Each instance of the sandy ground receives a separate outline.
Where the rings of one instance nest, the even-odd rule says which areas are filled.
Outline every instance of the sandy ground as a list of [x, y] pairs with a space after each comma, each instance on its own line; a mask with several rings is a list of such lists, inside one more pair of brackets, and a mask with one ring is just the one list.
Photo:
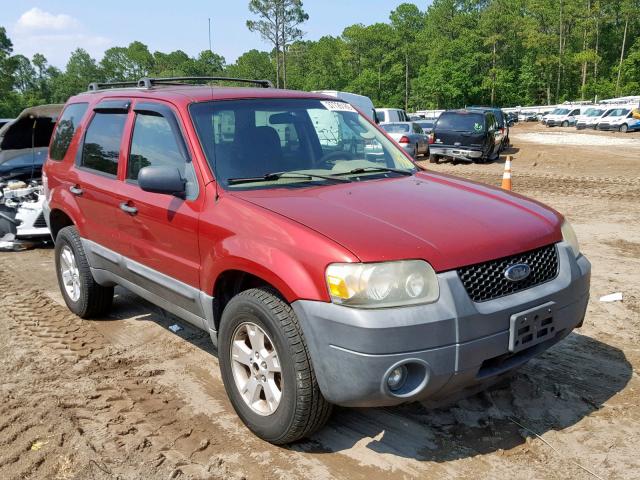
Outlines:
[[[55, 279], [51, 248], [0, 255], [0, 478], [85, 479], [188, 478], [256, 478], [372, 479], [392, 478], [629, 479], [640, 478], [640, 377], [640, 134], [579, 132], [585, 143], [571, 146], [537, 144], [552, 132], [538, 125], [524, 124], [512, 128], [514, 190], [545, 202], [567, 215], [577, 229], [584, 252], [593, 263], [592, 297], [584, 327], [520, 370], [511, 381], [446, 407], [431, 409], [419, 403], [395, 408], [338, 410], [326, 428], [311, 439], [286, 448], [275, 447], [256, 439], [237, 419], [225, 395], [215, 353], [207, 336], [189, 327], [175, 335], [166, 328], [177, 319], [120, 288], [112, 315], [100, 321], [82, 321], [63, 308]], [[434, 169], [496, 185], [500, 182], [503, 160], [490, 165], [436, 165]], [[634, 140], [623, 146], [593, 145], [595, 137]], [[600, 303], [599, 296], [620, 291], [625, 297], [621, 303]]]

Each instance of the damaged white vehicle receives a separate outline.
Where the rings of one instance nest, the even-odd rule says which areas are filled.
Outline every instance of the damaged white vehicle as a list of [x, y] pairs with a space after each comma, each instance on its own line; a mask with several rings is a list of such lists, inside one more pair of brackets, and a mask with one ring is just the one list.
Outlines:
[[44, 200], [42, 182], [42, 166], [47, 156], [48, 146], [55, 123], [63, 105], [44, 105], [26, 109], [14, 120], [0, 128], [0, 250], [19, 250], [35, 242], [50, 239], [50, 234], [44, 219], [42, 207]]

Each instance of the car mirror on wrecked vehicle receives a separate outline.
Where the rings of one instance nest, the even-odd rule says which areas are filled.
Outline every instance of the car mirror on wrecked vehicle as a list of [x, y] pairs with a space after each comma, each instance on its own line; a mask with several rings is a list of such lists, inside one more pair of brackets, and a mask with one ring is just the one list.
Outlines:
[[151, 166], [140, 169], [138, 176], [138, 183], [141, 189], [148, 192], [172, 195], [182, 198], [186, 197], [186, 182], [177, 168], [173, 167], [159, 166]]

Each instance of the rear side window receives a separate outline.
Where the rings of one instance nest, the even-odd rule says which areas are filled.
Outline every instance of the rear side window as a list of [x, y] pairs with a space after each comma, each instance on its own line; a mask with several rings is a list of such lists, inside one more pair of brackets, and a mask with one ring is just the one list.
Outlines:
[[440, 130], [445, 130], [467, 132], [483, 132], [485, 128], [484, 121], [484, 115], [477, 113], [443, 113], [439, 118], [435, 127]]
[[77, 103], [68, 105], [59, 120], [53, 137], [49, 151], [49, 159], [60, 161], [64, 159], [75, 133], [88, 108], [88, 103]]
[[120, 148], [123, 131], [127, 117], [127, 113], [106, 113], [96, 112], [86, 132], [83, 148], [80, 166], [113, 176], [117, 175]]

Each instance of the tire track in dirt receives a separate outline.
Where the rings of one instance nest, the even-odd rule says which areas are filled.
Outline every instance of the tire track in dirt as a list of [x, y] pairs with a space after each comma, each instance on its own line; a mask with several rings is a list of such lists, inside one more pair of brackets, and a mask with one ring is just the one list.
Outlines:
[[[71, 314], [34, 289], [19, 289], [6, 274], [0, 273], [0, 282], [6, 290], [0, 302], [0, 318], [14, 350], [20, 352], [18, 362], [2, 362], [13, 366], [3, 375], [8, 381], [3, 385], [0, 418], [5, 419], [0, 425], [0, 478], [63, 478], [66, 470], [81, 478], [123, 475], [129, 477], [163, 477], [183, 475], [187, 478], [241, 478], [243, 469], [224, 450], [223, 443], [210, 437], [215, 428], [207, 418], [184, 418], [182, 402], [154, 382], [152, 378], [164, 372], [148, 368], [143, 358], [130, 358], [126, 353], [110, 346], [90, 325]], [[65, 445], [69, 438], [73, 439], [74, 446]], [[70, 447], [74, 452], [73, 456], [68, 454]], [[20, 382], [20, 377], [31, 379]]]

